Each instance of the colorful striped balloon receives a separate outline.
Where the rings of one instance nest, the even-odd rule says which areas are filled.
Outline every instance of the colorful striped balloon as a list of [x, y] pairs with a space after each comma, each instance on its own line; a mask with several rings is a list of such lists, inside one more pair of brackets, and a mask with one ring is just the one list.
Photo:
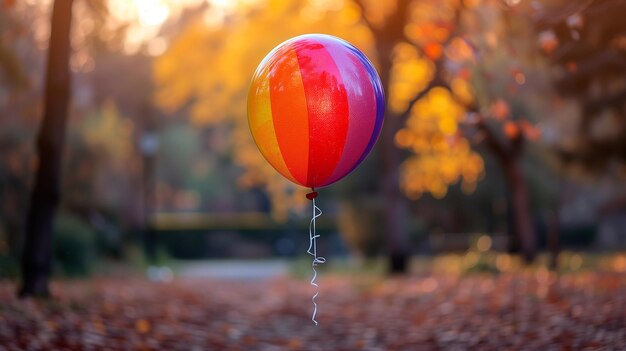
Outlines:
[[280, 173], [293, 182], [309, 188], [316, 188], [329, 185], [343, 178], [358, 166], [371, 150], [380, 133], [385, 109], [384, 95], [379, 77], [372, 64], [363, 53], [346, 41], [329, 35], [311, 34], [292, 38], [279, 45], [268, 54], [259, 65], [253, 77], [248, 97], [248, 119], [251, 131], [258, 148], [269, 163]]

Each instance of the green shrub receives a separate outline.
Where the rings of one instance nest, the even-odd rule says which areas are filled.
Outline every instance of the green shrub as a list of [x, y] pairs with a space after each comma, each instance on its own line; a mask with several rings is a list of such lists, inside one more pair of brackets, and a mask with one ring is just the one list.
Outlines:
[[95, 240], [96, 234], [89, 226], [80, 219], [75, 216], [64, 214], [60, 214], [57, 218], [54, 232], [53, 245], [53, 256], [55, 269], [59, 269], [65, 276], [74, 277], [87, 276], [90, 274], [95, 254]]
[[2, 221], [0, 219], [0, 278], [13, 278], [18, 276], [19, 272], [19, 267], [18, 262], [14, 254], [12, 254], [10, 245], [9, 244], [8, 234], [3, 225]]

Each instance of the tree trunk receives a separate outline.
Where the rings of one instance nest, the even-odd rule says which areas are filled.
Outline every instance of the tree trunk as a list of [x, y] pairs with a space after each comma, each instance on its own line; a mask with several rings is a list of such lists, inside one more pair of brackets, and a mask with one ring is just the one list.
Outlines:
[[399, 175], [401, 160], [399, 151], [394, 144], [394, 136], [398, 129], [398, 124], [404, 121], [398, 116], [388, 113], [382, 132], [380, 143], [380, 151], [382, 155], [381, 161], [381, 185], [382, 197], [384, 201], [384, 225], [385, 237], [389, 262], [389, 272], [393, 274], [402, 274], [407, 272], [410, 255], [410, 242], [408, 238], [408, 230], [406, 225], [408, 221], [408, 206], [407, 201], [400, 191], [399, 184]]
[[48, 284], [52, 265], [52, 237], [55, 212], [59, 201], [59, 189], [62, 155], [68, 110], [70, 87], [70, 78], [69, 65], [71, 16], [73, 0], [56, 0], [53, 6], [46, 78], [43, 120], [37, 138], [38, 166], [26, 221], [26, 237], [22, 260], [22, 285], [19, 296], [49, 296]]
[[528, 196], [528, 189], [525, 177], [521, 166], [519, 157], [512, 157], [503, 161], [502, 167], [503, 167], [507, 185], [509, 189], [511, 218], [514, 229], [514, 233], [524, 259], [528, 263], [534, 261], [536, 246], [534, 232], [532, 227]]
[[[408, 204], [399, 187], [400, 182], [399, 175], [401, 163], [400, 150], [395, 146], [394, 141], [395, 134], [402, 126], [404, 119], [387, 109], [384, 123], [379, 141], [381, 185], [380, 193], [384, 203], [384, 220], [383, 224], [390, 274], [403, 274], [407, 272], [411, 249], [406, 224], [408, 220]], [[386, 92], [387, 102], [390, 90], [391, 55], [392, 49], [383, 45], [379, 47], [381, 66], [381, 80]]]
[[[381, 211], [384, 216], [383, 227], [383, 233], [389, 261], [389, 269], [391, 273], [406, 273], [408, 266], [408, 260], [410, 256], [410, 243], [406, 226], [408, 215], [408, 204], [399, 187], [399, 170], [402, 159], [400, 152], [394, 144], [394, 137], [396, 133], [402, 126], [406, 118], [405, 114], [395, 114], [386, 108], [385, 121], [375, 151], [379, 155], [380, 165], [380, 185], [377, 190], [384, 203], [385, 208]], [[368, 25], [374, 36], [378, 55], [378, 70], [387, 101], [389, 101], [393, 50], [396, 44], [405, 40], [405, 24], [411, 12], [409, 11], [412, 0], [397, 0], [394, 12], [387, 17], [383, 26], [373, 25], [365, 16], [361, 17]], [[354, 2], [364, 14], [367, 8], [366, 1], [358, 0]]]

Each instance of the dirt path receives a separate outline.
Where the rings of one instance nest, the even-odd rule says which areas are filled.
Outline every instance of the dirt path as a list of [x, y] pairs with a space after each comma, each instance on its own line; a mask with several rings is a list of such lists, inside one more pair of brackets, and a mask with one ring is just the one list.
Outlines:
[[553, 350], [587, 349], [592, 350], [626, 350], [626, 275], [581, 273], [557, 277], [545, 271], [541, 274], [511, 274], [463, 277], [444, 275], [385, 280], [342, 276], [326, 276], [322, 279], [317, 328], [310, 321], [312, 291], [307, 282], [284, 278], [250, 281], [217, 279], [179, 278], [170, 283], [152, 283], [141, 279], [58, 282], [53, 287], [55, 298], [50, 301], [17, 300], [14, 296], [15, 287], [9, 282], [0, 283], [0, 350], [306, 350]]

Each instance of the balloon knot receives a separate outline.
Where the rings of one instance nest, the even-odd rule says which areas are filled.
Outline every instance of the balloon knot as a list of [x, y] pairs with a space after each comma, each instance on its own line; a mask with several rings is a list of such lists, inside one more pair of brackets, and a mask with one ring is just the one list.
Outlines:
[[318, 194], [316, 191], [312, 191], [312, 192], [306, 194], [306, 198], [310, 200], [312, 200], [316, 198]]

